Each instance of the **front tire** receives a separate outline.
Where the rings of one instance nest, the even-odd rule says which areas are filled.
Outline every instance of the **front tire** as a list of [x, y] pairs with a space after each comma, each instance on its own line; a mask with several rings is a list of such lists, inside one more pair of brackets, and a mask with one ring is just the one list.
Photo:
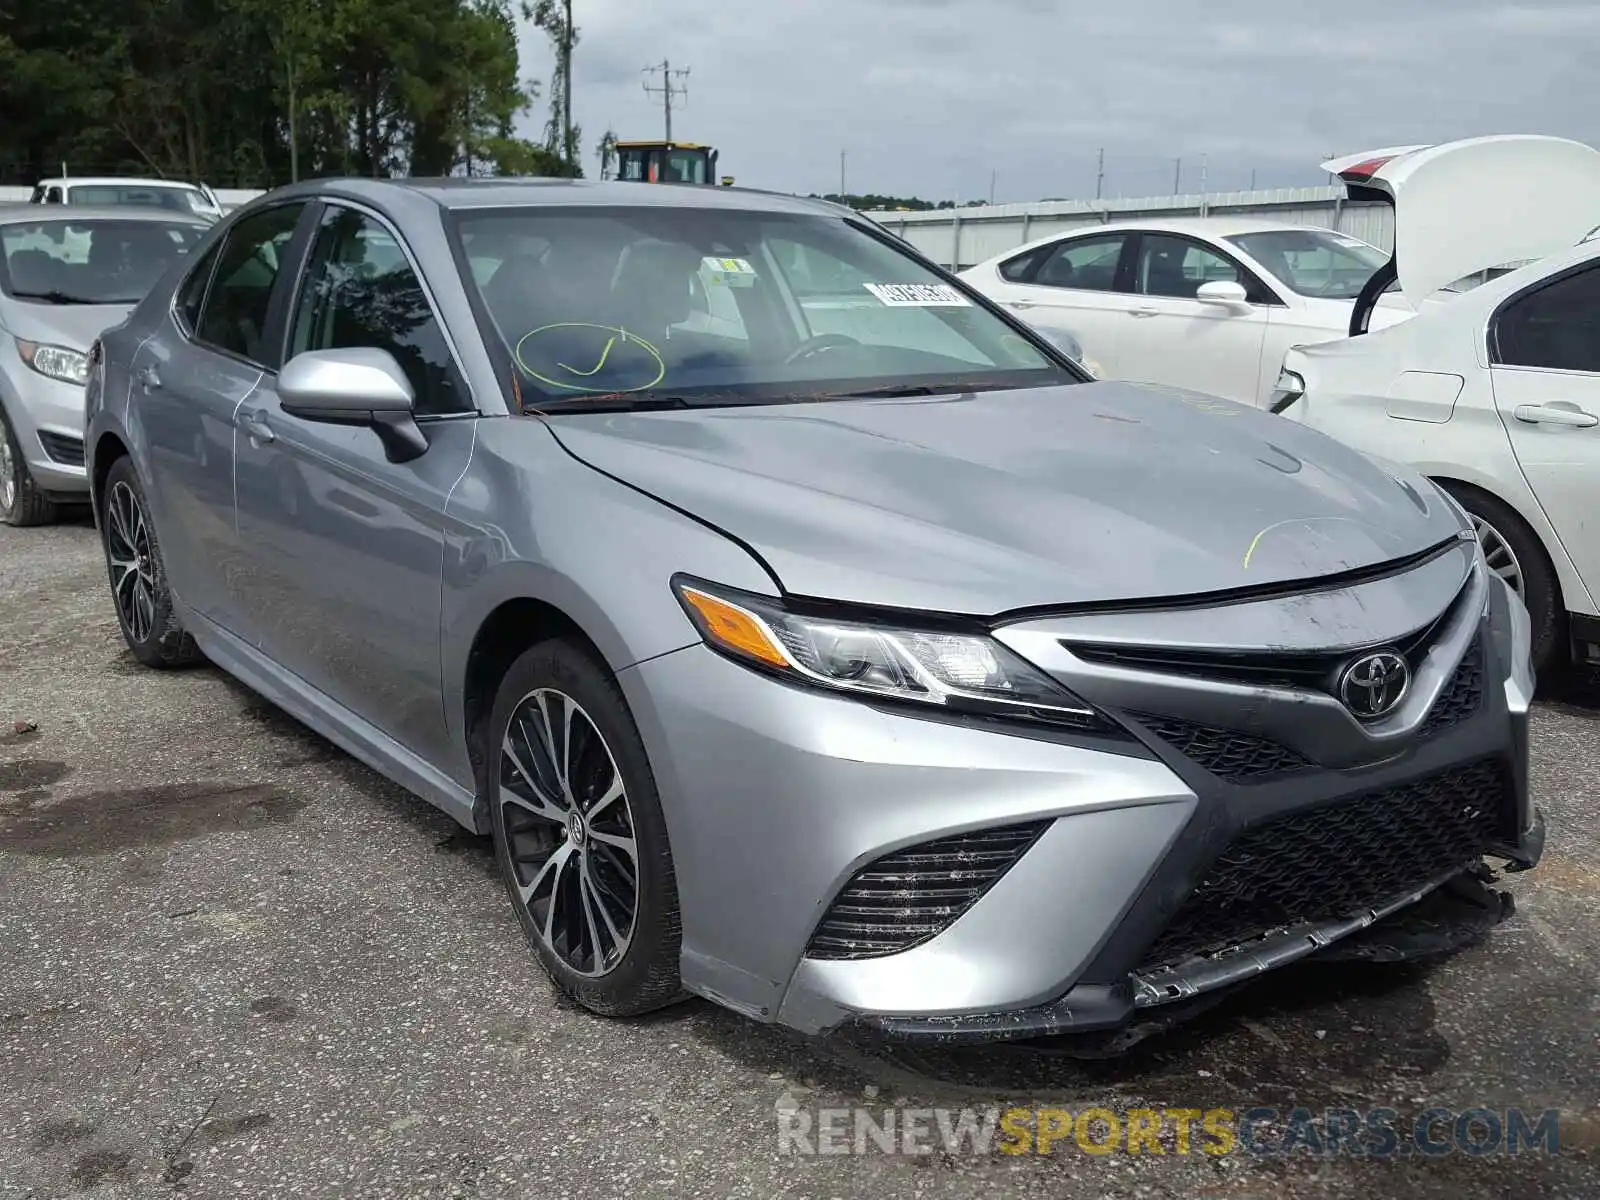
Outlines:
[[125, 456], [114, 461], [101, 492], [100, 528], [115, 609], [124, 640], [138, 661], [152, 668], [173, 668], [199, 661], [201, 652], [177, 619], [158, 540], [141, 485], [130, 459]]
[[54, 523], [58, 518], [59, 512], [57, 504], [44, 495], [33, 478], [7, 413], [0, 405], [0, 521], [15, 527], [39, 526]]
[[511, 665], [497, 691], [490, 724], [489, 806], [496, 857], [521, 928], [545, 969], [563, 993], [587, 1009], [606, 1016], [633, 1016], [659, 1008], [683, 997], [679, 976], [681, 927], [673, 864], [665, 823], [645, 748], [616, 681], [586, 650], [562, 639], [535, 644]]
[[1470, 485], [1453, 482], [1443, 485], [1465, 510], [1472, 521], [1490, 569], [1503, 578], [1521, 598], [1530, 615], [1533, 670], [1543, 675], [1565, 632], [1565, 612], [1554, 568], [1538, 537], [1514, 510], [1492, 494]]

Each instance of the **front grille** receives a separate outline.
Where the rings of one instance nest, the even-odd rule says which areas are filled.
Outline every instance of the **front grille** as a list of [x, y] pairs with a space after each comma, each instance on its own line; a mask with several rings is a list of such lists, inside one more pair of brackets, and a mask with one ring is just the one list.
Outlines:
[[1433, 736], [1474, 715], [1478, 709], [1482, 697], [1484, 670], [1481, 635], [1475, 637], [1446, 687], [1419, 731], [1421, 737]]
[[62, 465], [83, 466], [85, 460], [83, 439], [77, 437], [51, 432], [42, 432], [38, 434], [42, 447], [51, 460]]
[[1497, 836], [1508, 782], [1498, 764], [1486, 762], [1451, 770], [1414, 783], [1362, 794], [1274, 820], [1244, 832], [1218, 857], [1137, 968], [1142, 975], [1250, 940], [1270, 930], [1350, 917], [1392, 901], [1408, 892], [1475, 863]]
[[969, 832], [920, 844], [880, 858], [857, 873], [835, 899], [811, 938], [806, 953], [812, 959], [839, 960], [873, 958], [901, 952], [928, 940], [950, 926], [1005, 874], [1048, 826], [1048, 821]]
[[1227, 730], [1169, 717], [1135, 714], [1141, 723], [1180, 752], [1216, 776], [1233, 781], [1261, 782], [1269, 777], [1311, 768], [1313, 764], [1299, 753], [1274, 741], [1238, 731]]

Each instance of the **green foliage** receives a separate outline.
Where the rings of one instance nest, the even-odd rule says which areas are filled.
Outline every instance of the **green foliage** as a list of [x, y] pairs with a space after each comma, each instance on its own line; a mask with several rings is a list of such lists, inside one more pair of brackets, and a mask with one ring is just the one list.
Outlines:
[[514, 123], [538, 95], [536, 85], [518, 78], [516, 18], [527, 13], [517, 0], [117, 0], [54, 0], [38, 3], [0, 3], [0, 178], [27, 184], [60, 172], [153, 174], [203, 180], [217, 186], [268, 187], [299, 177], [335, 175], [569, 174], [561, 156], [514, 134]]
[[[855, 195], [826, 194], [821, 196], [813, 193], [810, 198], [819, 198], [845, 205], [858, 211], [926, 211], [958, 208], [958, 202], [950, 200], [933, 202], [914, 197], [908, 198], [875, 194]], [[968, 201], [960, 207], [983, 207], [987, 201]]]

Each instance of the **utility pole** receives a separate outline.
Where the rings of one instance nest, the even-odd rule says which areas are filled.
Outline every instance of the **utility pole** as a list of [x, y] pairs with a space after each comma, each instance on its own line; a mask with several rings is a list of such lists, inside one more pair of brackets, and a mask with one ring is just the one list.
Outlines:
[[1209, 205], [1207, 199], [1207, 185], [1208, 155], [1202, 155], [1200, 182], [1201, 196], [1201, 208], [1200, 215], [1204, 217], [1209, 215]]
[[643, 89], [650, 94], [660, 94], [663, 99], [665, 119], [665, 141], [672, 143], [672, 121], [673, 99], [675, 95], [687, 98], [687, 85], [675, 83], [674, 79], [686, 79], [690, 73], [690, 68], [671, 69], [669, 60], [664, 59], [661, 64], [645, 68], [644, 73], [651, 75], [660, 72], [662, 79], [661, 87], [653, 87], [647, 82]]
[[1180, 190], [1182, 161], [1181, 157], [1175, 160], [1175, 171], [1174, 178], [1173, 195], [1178, 195]]
[[299, 182], [299, 168], [297, 130], [297, 101], [294, 50], [291, 44], [287, 57], [288, 113], [288, 136], [291, 164], [291, 182]]
[[997, 170], [991, 170], [991, 185], [989, 191], [989, 203], [992, 207], [995, 201], [995, 197], [997, 174]]
[[1104, 176], [1104, 165], [1105, 153], [1103, 147], [1098, 150], [1097, 169], [1097, 179], [1095, 196], [1096, 200], [1100, 200], [1102, 196]]
[[1256, 189], [1256, 169], [1251, 169], [1250, 182], [1250, 191], [1254, 192]]
[[840, 156], [840, 174], [839, 193], [840, 201], [842, 204], [847, 193], [846, 187], [846, 162], [847, 152], [841, 149]]

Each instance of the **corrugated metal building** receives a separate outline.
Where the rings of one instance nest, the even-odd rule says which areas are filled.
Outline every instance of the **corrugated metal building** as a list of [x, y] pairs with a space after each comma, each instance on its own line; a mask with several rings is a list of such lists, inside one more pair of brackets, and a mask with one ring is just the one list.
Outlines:
[[1385, 204], [1347, 201], [1342, 187], [1314, 187], [1202, 195], [1182, 195], [1095, 201], [1045, 201], [920, 212], [873, 212], [872, 218], [913, 244], [924, 254], [948, 268], [963, 269], [1026, 242], [1049, 235], [1113, 221], [1202, 216], [1256, 216], [1292, 223], [1334, 228], [1387, 250], [1393, 247], [1393, 210]]

